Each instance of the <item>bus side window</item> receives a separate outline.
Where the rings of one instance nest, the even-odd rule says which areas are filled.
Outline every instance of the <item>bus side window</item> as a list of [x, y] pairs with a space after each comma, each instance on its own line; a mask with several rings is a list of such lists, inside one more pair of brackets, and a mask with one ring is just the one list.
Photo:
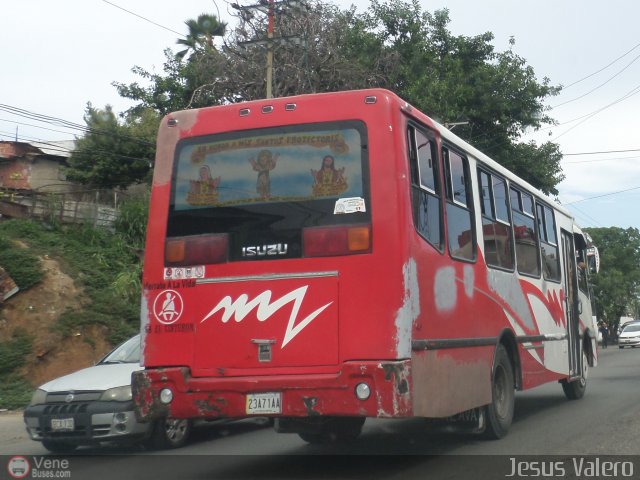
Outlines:
[[510, 189], [515, 249], [518, 272], [524, 274], [540, 277], [540, 263], [538, 251], [538, 241], [535, 229], [535, 214], [534, 210], [533, 197], [529, 194], [512, 187]]
[[576, 245], [576, 258], [578, 269], [578, 287], [585, 295], [589, 296], [590, 294], [588, 286], [587, 266], [586, 255], [586, 249], [579, 249]]
[[409, 157], [410, 161], [412, 192], [412, 205], [414, 221], [418, 233], [428, 242], [441, 252], [443, 251], [442, 230], [442, 210], [440, 196], [440, 185], [435, 143], [434, 139], [410, 124], [408, 131]]
[[458, 259], [472, 261], [476, 260], [476, 253], [473, 211], [471, 207], [473, 203], [470, 196], [471, 188], [468, 160], [457, 152], [444, 148], [443, 155], [446, 171], [445, 179], [446, 189], [447, 229], [449, 250], [452, 257]]
[[514, 256], [511, 225], [510, 220], [506, 181], [501, 177], [478, 168], [478, 175], [480, 199], [482, 210], [482, 218], [485, 260], [488, 266], [496, 267], [510, 270], [514, 269]]
[[536, 205], [539, 237], [540, 241], [540, 248], [542, 259], [542, 269], [544, 278], [548, 280], [561, 281], [559, 251], [557, 241], [554, 213], [550, 207], [537, 203]]

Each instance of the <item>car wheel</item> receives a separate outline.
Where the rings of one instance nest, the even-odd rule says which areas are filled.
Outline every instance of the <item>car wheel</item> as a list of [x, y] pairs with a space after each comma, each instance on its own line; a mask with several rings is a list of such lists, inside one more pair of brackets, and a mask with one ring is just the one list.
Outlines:
[[156, 421], [147, 445], [155, 449], [170, 449], [179, 448], [185, 445], [191, 433], [192, 424], [190, 420], [186, 419], [163, 418]]
[[485, 409], [487, 424], [483, 433], [486, 438], [493, 439], [500, 439], [506, 435], [511, 425], [513, 419], [515, 399], [514, 378], [513, 369], [510, 359], [504, 346], [501, 343], [496, 350], [492, 378], [492, 403], [486, 406]]
[[71, 443], [62, 441], [50, 440], [42, 440], [43, 446], [48, 450], [53, 453], [68, 453], [74, 451], [78, 445]]

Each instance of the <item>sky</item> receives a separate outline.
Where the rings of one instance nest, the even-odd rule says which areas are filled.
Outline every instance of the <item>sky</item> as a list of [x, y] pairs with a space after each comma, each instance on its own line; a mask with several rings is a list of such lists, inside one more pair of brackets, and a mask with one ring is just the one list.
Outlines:
[[[474, 36], [488, 31], [494, 34], [493, 45], [498, 52], [508, 49], [511, 36], [515, 39], [514, 52], [524, 58], [539, 80], [548, 77], [553, 85], [564, 85], [563, 93], [546, 101], [550, 114], [560, 124], [552, 128], [526, 134], [525, 140], [556, 141], [564, 155], [562, 166], [566, 178], [559, 186], [559, 199], [584, 227], [640, 227], [640, 87], [640, 34], [636, 24], [640, 14], [640, 3], [636, 0], [611, 0], [605, 4], [594, 0], [419, 0], [423, 8], [429, 11], [447, 8], [451, 17], [450, 29], [454, 35]], [[100, 108], [108, 104], [118, 113], [133, 105], [118, 95], [111, 82], [129, 83], [142, 80], [130, 70], [137, 65], [149, 71], [161, 73], [165, 48], [178, 49], [174, 41], [186, 32], [185, 20], [203, 13], [213, 13], [232, 23], [227, 0], [191, 0], [178, 2], [165, 0], [21, 0], [2, 4], [3, 25], [0, 31], [0, 140], [15, 140], [30, 141], [69, 140], [81, 131], [41, 117], [51, 117], [82, 125], [87, 101]], [[357, 0], [350, 2], [335, 2], [344, 8], [353, 3], [362, 11], [369, 7], [369, 0]], [[258, 3], [251, 1], [237, 1], [244, 5]]]

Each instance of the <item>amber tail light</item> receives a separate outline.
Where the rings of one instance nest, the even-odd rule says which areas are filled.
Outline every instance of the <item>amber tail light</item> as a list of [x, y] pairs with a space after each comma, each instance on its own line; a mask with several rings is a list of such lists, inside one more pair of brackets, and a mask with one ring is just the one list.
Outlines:
[[370, 225], [355, 225], [349, 226], [314, 227], [303, 229], [304, 256], [308, 257], [333, 256], [366, 253], [371, 252], [371, 229]]
[[183, 237], [175, 237], [167, 239], [165, 246], [165, 265], [170, 266], [178, 266], [201, 265], [227, 262], [228, 252], [228, 234], [217, 234], [215, 235], [207, 235]]

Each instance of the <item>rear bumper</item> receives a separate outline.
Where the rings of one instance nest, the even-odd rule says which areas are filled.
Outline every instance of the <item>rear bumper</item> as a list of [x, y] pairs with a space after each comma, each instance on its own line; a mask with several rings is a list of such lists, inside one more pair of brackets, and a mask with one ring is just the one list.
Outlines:
[[[296, 417], [326, 416], [406, 417], [412, 415], [410, 360], [392, 361], [349, 362], [342, 364], [338, 372], [331, 374], [251, 376], [237, 377], [192, 377], [187, 367], [151, 368], [134, 372], [132, 387], [137, 416], [142, 421], [149, 421], [159, 417], [190, 418], [247, 418], [247, 398], [249, 394], [276, 392], [281, 394], [281, 413], [270, 416]], [[365, 400], [358, 399], [355, 393], [356, 385], [367, 382], [372, 394]], [[171, 389], [174, 398], [167, 406], [159, 401], [160, 391], [165, 388]]]

